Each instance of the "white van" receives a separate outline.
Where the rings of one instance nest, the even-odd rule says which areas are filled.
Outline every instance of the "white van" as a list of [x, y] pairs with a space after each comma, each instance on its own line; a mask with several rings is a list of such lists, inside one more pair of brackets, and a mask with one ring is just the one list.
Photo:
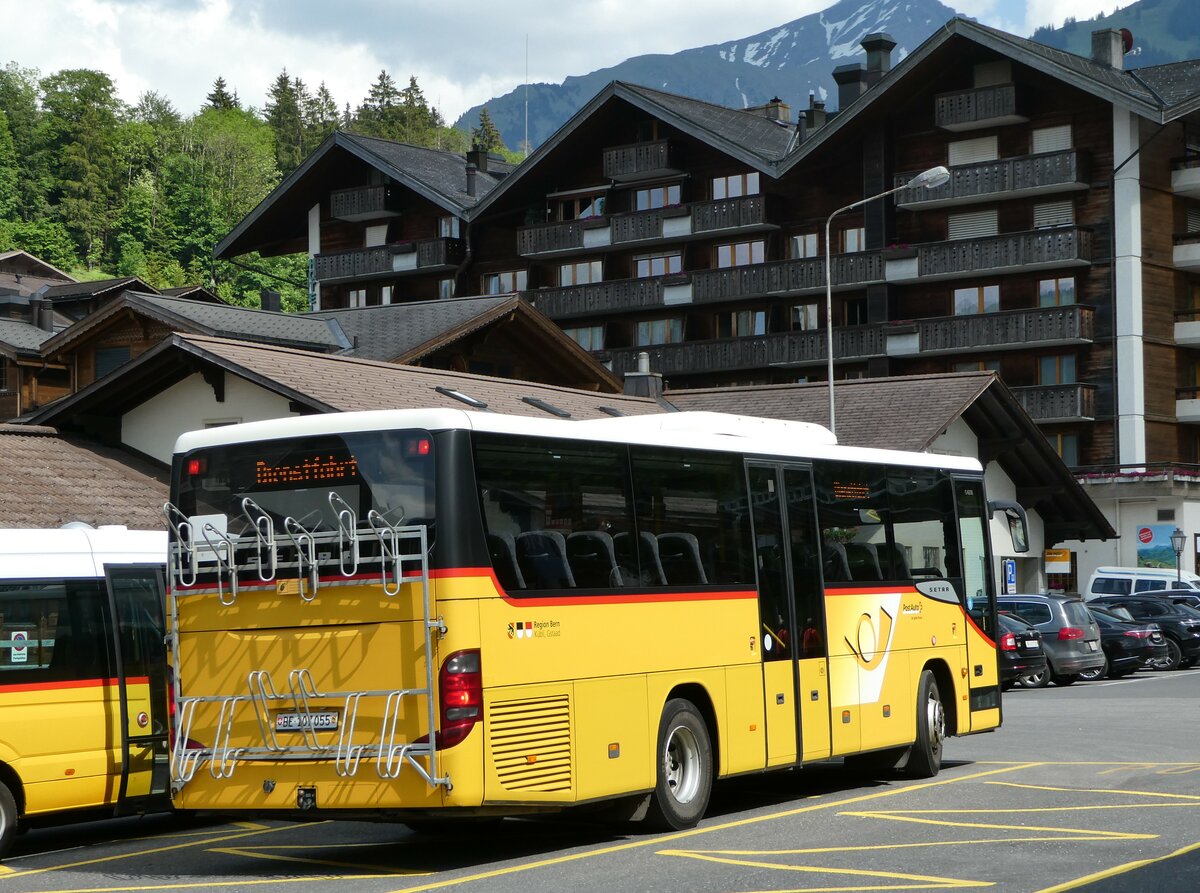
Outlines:
[[1126, 595], [1138, 592], [1178, 588], [1200, 590], [1200, 576], [1191, 572], [1162, 568], [1100, 567], [1092, 574], [1083, 597], [1087, 599], [1103, 595]]

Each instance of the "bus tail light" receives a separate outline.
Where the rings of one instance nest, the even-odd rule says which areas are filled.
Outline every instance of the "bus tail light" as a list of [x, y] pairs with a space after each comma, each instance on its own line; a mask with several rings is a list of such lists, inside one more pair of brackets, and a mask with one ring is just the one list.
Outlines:
[[1016, 636], [1012, 633], [1006, 633], [999, 639], [999, 648], [1003, 651], [1013, 651], [1017, 650], [1017, 645]]
[[456, 652], [444, 661], [439, 672], [439, 686], [440, 728], [438, 734], [438, 742], [441, 748], [449, 748], [463, 741], [482, 716], [482, 688], [480, 651], [476, 649]]
[[1084, 638], [1085, 634], [1084, 629], [1076, 627], [1065, 626], [1059, 629], [1057, 637], [1060, 640], [1067, 640], [1080, 639]]

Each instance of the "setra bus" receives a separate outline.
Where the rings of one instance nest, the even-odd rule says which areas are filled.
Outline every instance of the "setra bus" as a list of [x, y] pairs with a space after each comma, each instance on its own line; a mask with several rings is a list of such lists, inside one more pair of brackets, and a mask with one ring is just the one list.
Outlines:
[[63, 529], [0, 529], [0, 859], [20, 827], [169, 808], [168, 692], [170, 688], [164, 643], [164, 567], [168, 544], [164, 531], [132, 531], [120, 526], [90, 528], [85, 525]]
[[[611, 800], [613, 809], [665, 828], [690, 828], [703, 817], [714, 779], [842, 757], [864, 765], [901, 767], [915, 778], [937, 774], [945, 737], [995, 729], [1001, 720], [989, 517], [980, 464], [973, 459], [838, 446], [828, 430], [808, 424], [693, 412], [574, 421], [433, 409], [335, 414], [246, 424], [186, 433], [177, 442], [173, 465], [169, 573], [178, 729], [171, 763], [175, 805], [187, 809], [399, 819], [418, 825], [448, 818], [511, 815]], [[1024, 514], [1006, 505], [1015, 533], [1023, 532]]]

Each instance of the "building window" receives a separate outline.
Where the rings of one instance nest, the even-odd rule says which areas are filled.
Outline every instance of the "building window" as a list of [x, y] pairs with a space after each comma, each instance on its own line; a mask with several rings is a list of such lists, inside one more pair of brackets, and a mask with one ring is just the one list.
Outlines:
[[762, 310], [754, 311], [738, 311], [718, 316], [718, 337], [740, 337], [766, 334], [766, 312]]
[[589, 194], [558, 199], [556, 203], [556, 216], [559, 221], [567, 221], [579, 219], [586, 219], [603, 216], [605, 212], [605, 196], [601, 194]]
[[719, 200], [759, 194], [759, 176], [758, 171], [721, 177], [712, 178], [711, 191], [713, 200]]
[[366, 307], [366, 300], [367, 292], [364, 287], [359, 289], [350, 289], [347, 293], [347, 306], [351, 308]]
[[564, 333], [586, 350], [592, 351], [604, 349], [604, 327], [600, 325], [568, 328], [564, 328]]
[[865, 325], [867, 322], [867, 303], [865, 299], [860, 298], [858, 299], [848, 299], [843, 302], [843, 325]]
[[999, 312], [999, 285], [986, 285], [961, 288], [954, 289], [954, 315], [966, 315]]
[[865, 228], [861, 226], [857, 227], [847, 228], [841, 231], [841, 253], [854, 253], [863, 251], [865, 247]]
[[763, 239], [715, 246], [716, 267], [725, 268], [763, 263], [765, 259], [765, 243]]
[[95, 352], [95, 379], [102, 378], [131, 359], [131, 352], [129, 346], [119, 347], [98, 348]]
[[923, 568], [942, 568], [941, 561], [941, 547], [935, 546], [922, 546], [923, 562]]
[[995, 209], [947, 215], [947, 236], [949, 240], [984, 238], [996, 235], [998, 231], [998, 216]]
[[641, 278], [655, 277], [680, 273], [682, 269], [682, 255], [680, 251], [640, 256], [634, 258], [635, 278]]
[[1047, 433], [1046, 438], [1049, 444], [1068, 466], [1079, 466], [1078, 435], [1063, 433]]
[[601, 260], [592, 260], [561, 264], [559, 270], [559, 286], [571, 286], [598, 282], [602, 281], [601, 268]]
[[439, 279], [438, 290], [438, 294], [439, 298], [444, 299], [453, 298], [455, 295], [456, 284], [454, 278]]
[[948, 142], [948, 166], [952, 167], [962, 165], [981, 163], [995, 160], [999, 158], [998, 147], [998, 137], [994, 135], [984, 137]]
[[516, 270], [487, 274], [483, 277], [484, 293], [489, 295], [506, 293], [525, 290], [527, 286], [527, 270]]
[[1033, 228], [1037, 229], [1067, 226], [1074, 223], [1074, 206], [1071, 200], [1035, 204], [1033, 208]]
[[791, 241], [791, 255], [792, 259], [811, 258], [819, 256], [819, 249], [818, 234], [814, 232], [793, 235]]
[[1074, 304], [1076, 300], [1074, 276], [1050, 279], [1040, 280], [1038, 285], [1039, 291], [1039, 306], [1044, 307], [1060, 306]]
[[392, 303], [393, 287], [394, 286], [386, 285], [380, 287], [380, 304], [388, 305]]
[[1038, 154], [1063, 151], [1072, 149], [1072, 132], [1070, 123], [1058, 126], [1033, 129], [1031, 137], [1031, 154]]
[[635, 209], [639, 211], [661, 208], [680, 204], [681, 198], [681, 188], [679, 184], [672, 184], [648, 187], [636, 190], [635, 195]]
[[1053, 354], [1039, 357], [1038, 363], [1039, 373], [1039, 384], [1045, 385], [1064, 384], [1071, 384], [1076, 382], [1076, 363], [1074, 354]]
[[793, 330], [800, 330], [807, 331], [820, 329], [819, 308], [818, 302], [804, 304], [793, 305], [791, 312], [791, 326]]
[[438, 236], [444, 238], [460, 238], [460, 219], [454, 216], [443, 216], [439, 218], [439, 223]]
[[683, 320], [680, 316], [650, 320], [638, 321], [636, 329], [636, 346], [645, 346], [669, 343], [677, 343], [683, 340]]
[[10, 390], [9, 379], [9, 372], [8, 363], [4, 358], [0, 358], [0, 393], [6, 393]]
[[952, 372], [968, 372], [989, 371], [1000, 372], [1000, 362], [997, 358], [988, 360], [978, 360], [955, 362], [952, 365]]

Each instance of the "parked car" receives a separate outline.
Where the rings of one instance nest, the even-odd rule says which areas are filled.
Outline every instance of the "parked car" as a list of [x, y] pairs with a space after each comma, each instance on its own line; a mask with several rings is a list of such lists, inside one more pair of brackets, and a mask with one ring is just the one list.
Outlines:
[[1023, 677], [1034, 674], [1045, 674], [1047, 670], [1047, 659], [1041, 643], [1041, 632], [1014, 615], [1003, 611], [998, 614], [1001, 635], [998, 643], [1001, 687], [1003, 691], [1010, 689]]
[[1161, 661], [1169, 656], [1165, 637], [1156, 623], [1129, 619], [1131, 615], [1121, 609], [1121, 616], [1105, 608], [1093, 601], [1088, 607], [1101, 630], [1101, 646], [1106, 659], [1106, 665], [1100, 669], [1083, 671], [1080, 675], [1082, 679], [1116, 678], [1130, 674], [1142, 667]]
[[1107, 595], [1125, 595], [1170, 588], [1182, 588], [1200, 592], [1200, 576], [1190, 572], [1174, 569], [1118, 567], [1099, 567], [1092, 575], [1083, 594], [1086, 599]]
[[1105, 658], [1100, 644], [1101, 636], [1099, 627], [1082, 600], [1075, 596], [1040, 594], [1002, 595], [998, 600], [999, 609], [1013, 614], [1042, 632], [1042, 645], [1047, 657], [1048, 669], [1040, 673], [1032, 673], [1022, 677], [1022, 684], [1028, 687], [1044, 687], [1050, 680], [1059, 685], [1070, 685], [1078, 679], [1081, 672], [1104, 666]]
[[1188, 605], [1194, 608], [1200, 608], [1200, 591], [1186, 589], [1171, 588], [1163, 590], [1155, 590], [1145, 593], [1178, 604], [1183, 604]]
[[1165, 635], [1168, 656], [1154, 665], [1160, 669], [1188, 668], [1200, 658], [1200, 610], [1184, 604], [1173, 603], [1155, 594], [1146, 593], [1141, 595], [1113, 596], [1094, 599], [1094, 603], [1104, 606], [1115, 605], [1125, 608], [1137, 620], [1155, 622]]

